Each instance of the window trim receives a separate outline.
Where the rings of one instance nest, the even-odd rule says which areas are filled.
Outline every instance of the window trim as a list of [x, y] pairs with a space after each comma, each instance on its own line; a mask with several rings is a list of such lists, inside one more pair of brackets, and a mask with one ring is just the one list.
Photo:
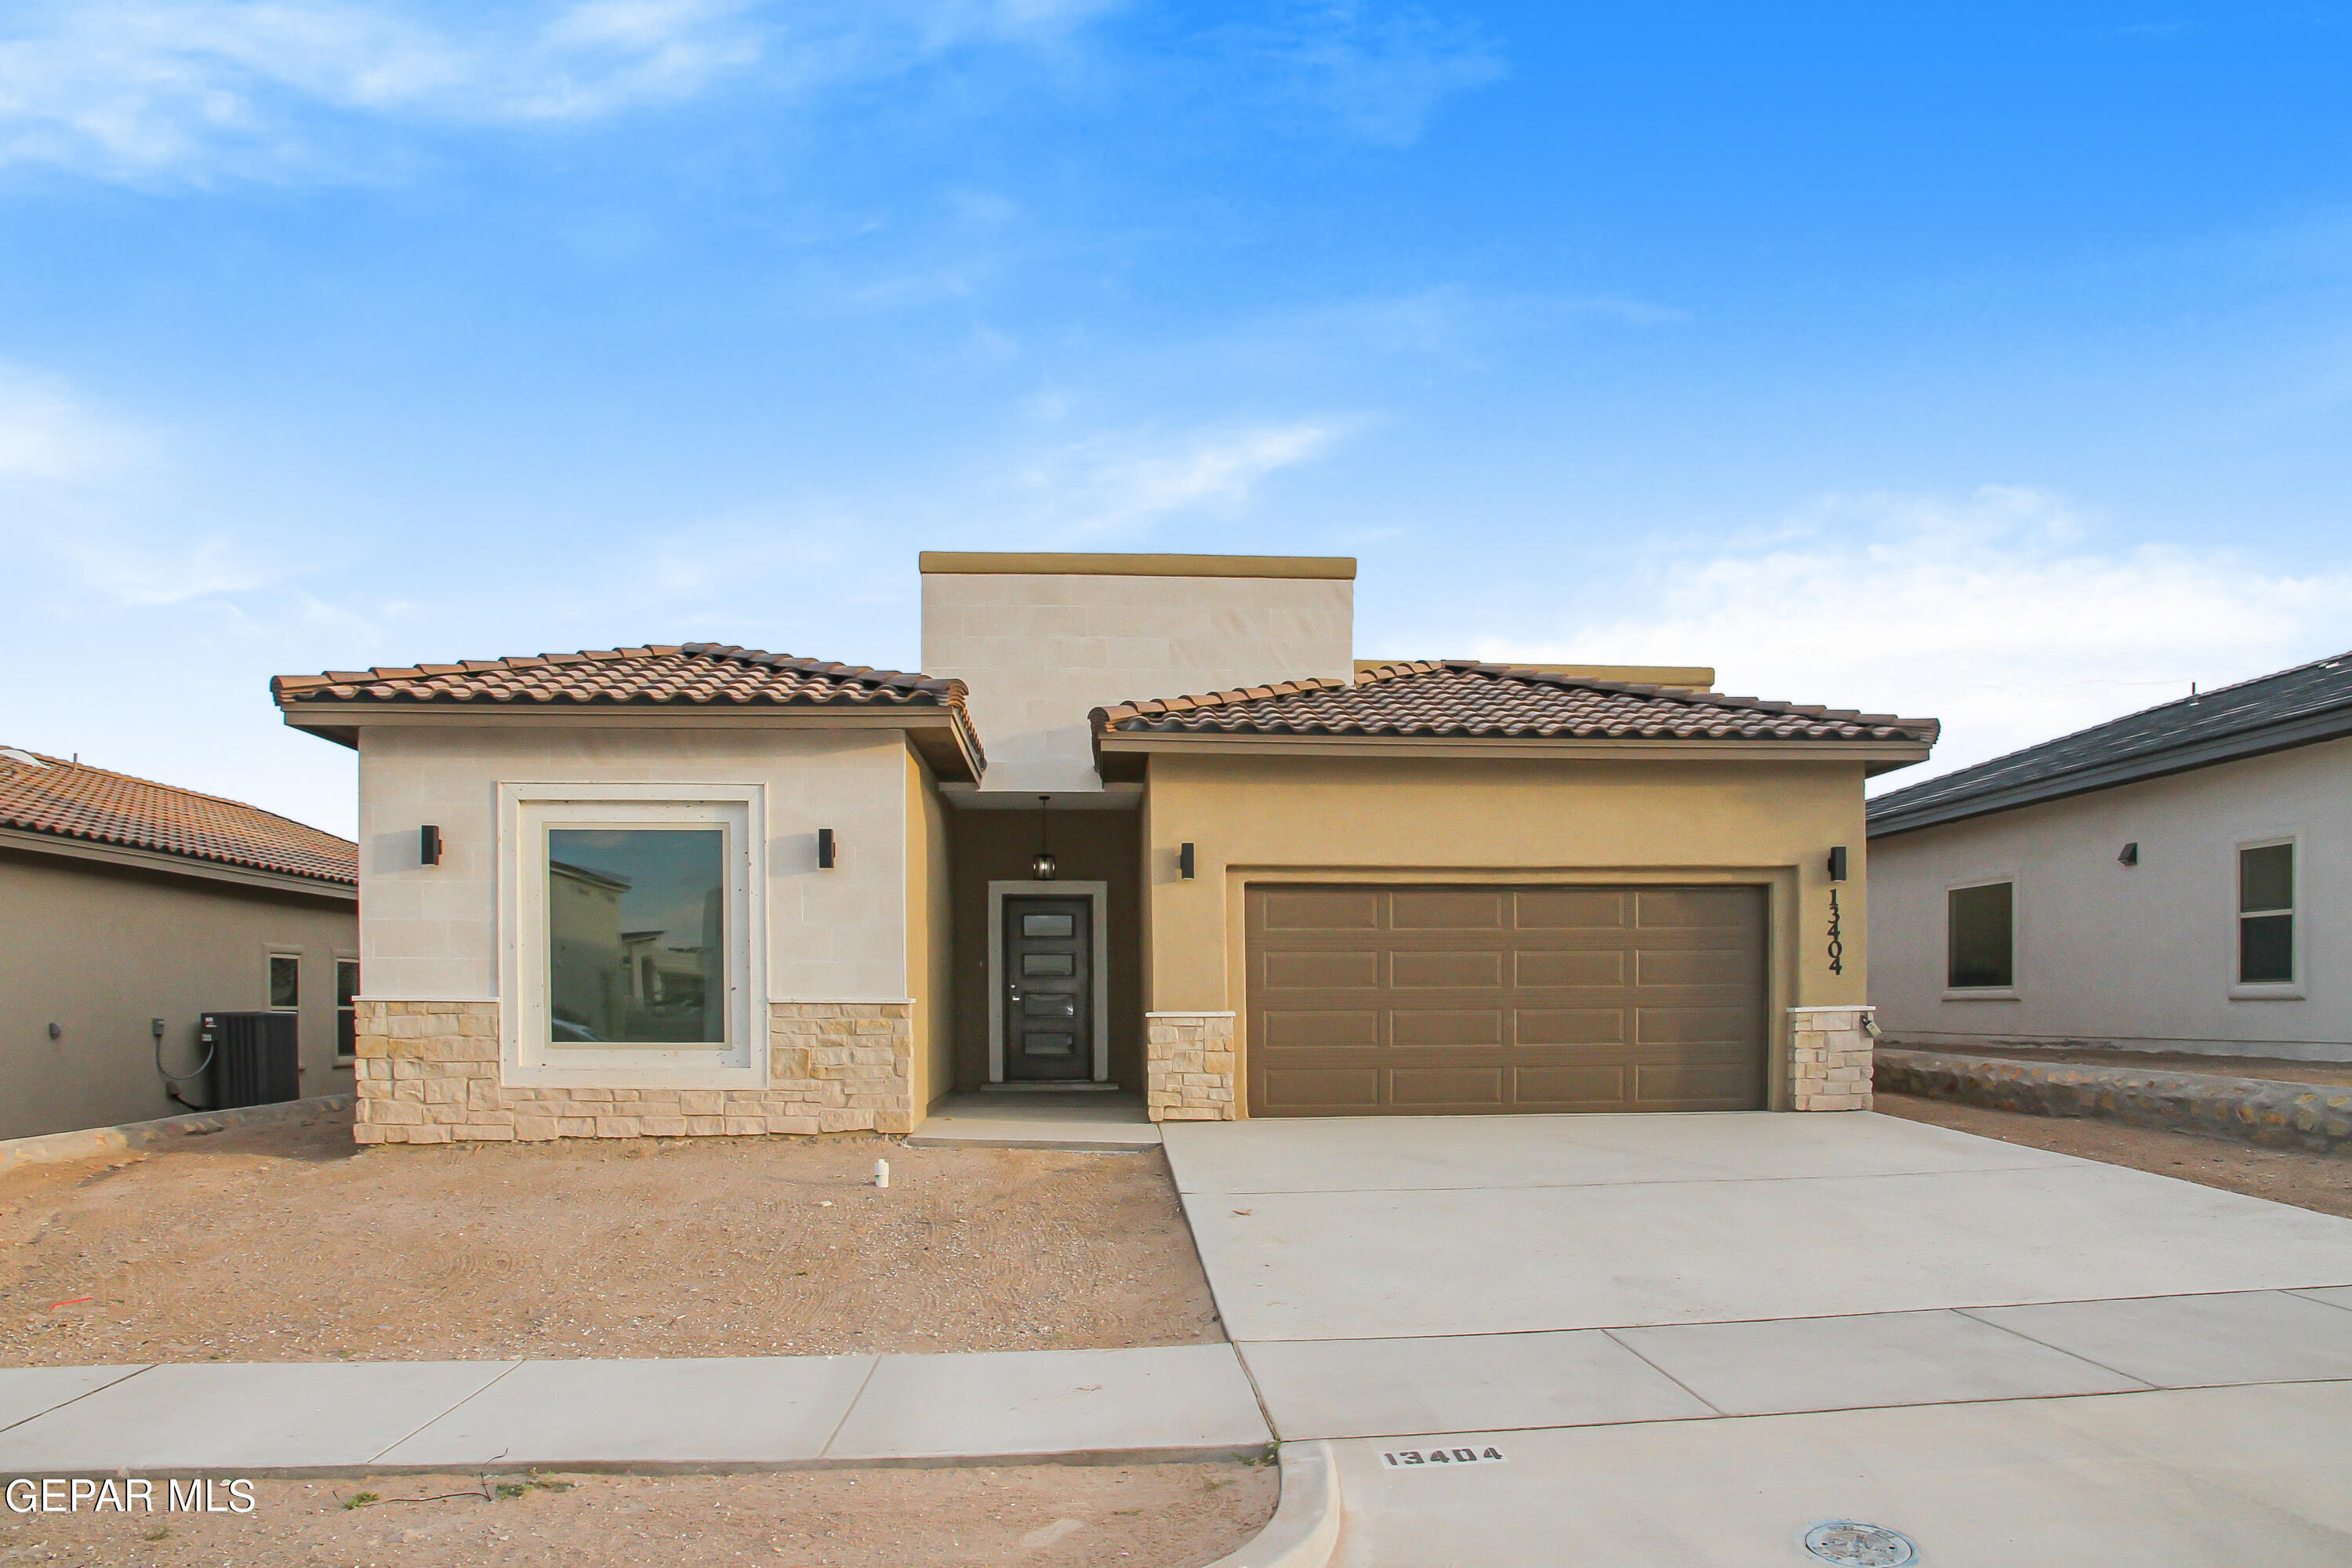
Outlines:
[[[518, 1087], [756, 1088], [767, 1082], [769, 1016], [764, 801], [761, 785], [678, 784], [499, 784], [499, 982], [502, 1081]], [[546, 955], [546, 833], [549, 826], [629, 828], [659, 823], [721, 826], [727, 830], [729, 1042], [720, 1049], [656, 1046], [565, 1046], [549, 1040]]]
[[336, 1051], [333, 1060], [338, 1067], [351, 1067], [356, 1060], [356, 1051], [345, 1052], [342, 1048], [342, 1019], [348, 1010], [352, 1019], [352, 1037], [354, 1047], [356, 1044], [356, 1015], [360, 991], [356, 984], [353, 989], [352, 1005], [347, 1010], [341, 1000], [341, 967], [348, 963], [356, 969], [361, 962], [356, 953], [338, 950], [331, 956], [336, 973], [335, 995], [336, 999]]
[[[2014, 870], [2006, 870], [1955, 879], [1944, 884], [1941, 901], [1941, 954], [1944, 975], [1940, 999], [1948, 1002], [2015, 1002], [2023, 1000], [2020, 972], [2023, 921], [2022, 879]], [[2004, 884], [2010, 887], [2010, 958], [2011, 984], [2003, 986], [1960, 987], [1950, 984], [1951, 895], [1959, 890]]]
[[[2305, 881], [2305, 868], [2298, 834], [2285, 833], [2243, 839], [2233, 844], [2228, 868], [2228, 899], [2230, 909], [2225, 973], [2228, 978], [2227, 996], [2231, 1001], [2305, 1000], [2305, 933], [2302, 895]], [[2243, 921], [2248, 915], [2241, 906], [2243, 855], [2247, 850], [2284, 846], [2291, 849], [2292, 901], [2284, 911], [2260, 911], [2267, 914], [2286, 913], [2291, 919], [2290, 958], [2292, 979], [2273, 982], [2247, 982], [2240, 978]]]
[[[302, 952], [290, 947], [272, 946], [265, 959], [265, 1010], [299, 1015], [301, 1010]], [[295, 1002], [283, 1007], [275, 1002], [274, 967], [282, 959], [295, 964]]]

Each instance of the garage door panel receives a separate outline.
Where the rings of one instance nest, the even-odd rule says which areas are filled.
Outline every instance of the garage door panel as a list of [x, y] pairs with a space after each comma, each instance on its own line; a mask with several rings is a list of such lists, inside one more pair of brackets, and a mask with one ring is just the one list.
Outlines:
[[1504, 928], [1509, 896], [1507, 890], [1505, 889], [1397, 890], [1390, 894], [1390, 929], [1395, 931], [1496, 931]]
[[1370, 1009], [1349, 1011], [1266, 1010], [1252, 1045], [1273, 1050], [1345, 1048], [1377, 1048], [1381, 1043], [1381, 1013]]
[[1613, 1045], [1624, 1043], [1628, 1035], [1626, 1009], [1521, 1009], [1515, 1014], [1517, 1043], [1522, 1047]]
[[1251, 982], [1245, 1032], [1251, 1107], [1263, 1115], [1560, 1110], [1702, 1110], [1761, 1107], [1766, 1083], [1765, 896], [1762, 888], [1520, 888], [1480, 886], [1249, 889], [1245, 910]]
[[1686, 1109], [1739, 1109], [1751, 1100], [1759, 1087], [1757, 1071], [1746, 1063], [1647, 1065], [1634, 1068], [1636, 1104], [1647, 1105], [1673, 1104]]
[[1620, 951], [1521, 951], [1512, 953], [1515, 984], [1521, 988], [1601, 986], [1616, 987], [1625, 983], [1628, 955]]
[[1262, 910], [1263, 922], [1268, 931], [1327, 931], [1375, 930], [1380, 927], [1383, 898], [1377, 889], [1286, 890], [1266, 894]]
[[1504, 1014], [1500, 1009], [1416, 1010], [1397, 1009], [1391, 1014], [1391, 1039], [1397, 1047], [1496, 1047], [1504, 1043]]
[[1551, 889], [1519, 890], [1516, 899], [1517, 928], [1523, 931], [1588, 930], [1620, 931], [1629, 923], [1631, 898], [1623, 889]]
[[1391, 984], [1397, 989], [1444, 987], [1493, 988], [1503, 984], [1507, 953], [1492, 948], [1483, 951], [1419, 952], [1390, 952]]
[[1506, 1103], [1503, 1090], [1505, 1069], [1501, 1068], [1397, 1068], [1391, 1069], [1390, 1103], [1393, 1108], [1456, 1111], [1473, 1109], [1501, 1109]]
[[1255, 1110], [1263, 1114], [1286, 1114], [1311, 1110], [1328, 1114], [1370, 1111], [1380, 1108], [1378, 1069], [1367, 1067], [1340, 1068], [1274, 1068], [1261, 1076]]
[[1634, 1038], [1640, 1044], [1667, 1046], [1698, 1046], [1739, 1043], [1753, 1033], [1754, 1024], [1750, 1010], [1743, 1007], [1702, 1007], [1643, 1006], [1636, 1009]]
[[1380, 984], [1381, 952], [1370, 950], [1353, 951], [1268, 952], [1263, 955], [1262, 980], [1269, 991], [1290, 991], [1312, 989], [1356, 989], [1375, 987]]
[[1580, 1106], [1612, 1106], [1628, 1099], [1630, 1068], [1623, 1065], [1597, 1064], [1589, 1066], [1519, 1067], [1514, 1069], [1516, 1108], [1522, 1109]]

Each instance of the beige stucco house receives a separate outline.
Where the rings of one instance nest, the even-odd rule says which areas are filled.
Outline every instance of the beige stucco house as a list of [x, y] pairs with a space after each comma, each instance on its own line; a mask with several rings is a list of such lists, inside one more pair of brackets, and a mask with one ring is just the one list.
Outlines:
[[360, 752], [362, 1142], [910, 1130], [950, 1091], [1142, 1092], [1155, 1119], [1437, 1112], [1853, 1108], [1866, 1103], [1863, 780], [1927, 756], [1936, 724], [1716, 695], [1703, 670], [1511, 669], [1457, 660], [1363, 664], [1353, 655], [1353, 561], [1317, 558], [927, 553], [922, 559], [924, 669], [915, 676], [698, 643], [281, 678], [273, 688], [287, 721]]
[[295, 1019], [300, 1095], [347, 1093], [352, 1084], [351, 998], [358, 990], [356, 879], [351, 842], [244, 804], [15, 747], [0, 748], [0, 1140], [131, 1122], [209, 1107], [215, 1082], [197, 1025], [206, 1012], [278, 1012]]

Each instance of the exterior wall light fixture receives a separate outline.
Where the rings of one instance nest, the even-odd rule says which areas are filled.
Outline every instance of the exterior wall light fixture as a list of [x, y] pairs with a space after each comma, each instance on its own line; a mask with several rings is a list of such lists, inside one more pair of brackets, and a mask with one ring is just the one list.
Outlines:
[[836, 847], [835, 831], [829, 827], [818, 829], [816, 835], [816, 865], [819, 869], [833, 869], [836, 864]]
[[419, 827], [419, 860], [421, 866], [437, 866], [443, 859], [443, 842], [438, 826], [425, 825]]
[[1051, 881], [1056, 877], [1057, 862], [1049, 847], [1047, 810], [1050, 795], [1040, 795], [1040, 846], [1032, 862], [1033, 879], [1037, 881]]
[[2117, 857], [2118, 863], [2126, 867], [2137, 867], [2139, 862], [2139, 846], [2136, 840], [2126, 844]]
[[1845, 847], [1834, 847], [1829, 851], [1828, 865], [1829, 880], [1841, 883], [1848, 878], [1848, 852]]
[[1195, 845], [1190, 842], [1180, 844], [1178, 858], [1179, 873], [1181, 879], [1194, 879], [1196, 875]]

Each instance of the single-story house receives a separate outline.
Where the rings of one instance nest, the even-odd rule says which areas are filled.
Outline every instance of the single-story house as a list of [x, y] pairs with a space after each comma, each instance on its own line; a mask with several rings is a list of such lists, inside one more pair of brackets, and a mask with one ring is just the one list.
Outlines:
[[301, 1094], [349, 1092], [359, 949], [355, 847], [346, 840], [253, 806], [15, 747], [0, 748], [0, 910], [5, 910], [8, 952], [0, 966], [0, 1139], [145, 1121], [208, 1106], [207, 1051], [197, 1025], [204, 1013], [282, 1011], [296, 1018]]
[[358, 1003], [362, 1142], [909, 1130], [948, 1092], [1142, 1090], [1153, 1118], [1849, 1108], [1866, 1103], [1863, 780], [1927, 756], [1935, 723], [1715, 695], [1709, 672], [1510, 668], [1456, 659], [1357, 665], [1350, 559], [932, 553], [921, 558], [924, 674], [899, 673], [710, 644], [666, 645], [280, 678], [273, 691], [288, 722], [359, 751], [364, 993]]
[[1877, 797], [1869, 806], [1875, 996], [1885, 1034], [1909, 1043], [1941, 1045], [2057, 1044], [2338, 1061], [2352, 1054], [2352, 658], [2348, 653], [2182, 699]]

